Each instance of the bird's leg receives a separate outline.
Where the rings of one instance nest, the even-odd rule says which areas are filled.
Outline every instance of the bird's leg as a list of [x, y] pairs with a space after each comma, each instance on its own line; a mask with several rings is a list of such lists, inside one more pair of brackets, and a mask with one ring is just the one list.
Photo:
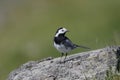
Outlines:
[[63, 57], [64, 53], [61, 53], [61, 59]]
[[62, 62], [62, 58], [64, 54], [65, 53], [61, 53], [61, 58], [60, 62]]
[[64, 61], [64, 63], [67, 56], [67, 52], [65, 55]]

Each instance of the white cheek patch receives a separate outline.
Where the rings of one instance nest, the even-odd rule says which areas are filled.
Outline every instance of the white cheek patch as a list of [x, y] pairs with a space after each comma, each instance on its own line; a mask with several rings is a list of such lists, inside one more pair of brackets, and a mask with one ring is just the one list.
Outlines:
[[65, 30], [60, 30], [59, 33], [65, 33]]

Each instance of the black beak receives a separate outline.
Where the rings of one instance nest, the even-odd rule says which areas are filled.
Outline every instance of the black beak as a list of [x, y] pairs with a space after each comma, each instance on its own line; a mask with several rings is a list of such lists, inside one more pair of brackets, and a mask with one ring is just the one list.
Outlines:
[[68, 30], [65, 32], [70, 32]]

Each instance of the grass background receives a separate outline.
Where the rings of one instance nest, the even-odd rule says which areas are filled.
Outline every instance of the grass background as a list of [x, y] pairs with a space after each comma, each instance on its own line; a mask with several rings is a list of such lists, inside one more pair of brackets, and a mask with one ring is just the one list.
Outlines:
[[[65, 27], [70, 31], [67, 35], [74, 43], [84, 45], [94, 49], [102, 48], [109, 45], [120, 45], [120, 0], [100, 0], [102, 1], [94, 0], [59, 0], [61, 1], [55, 0], [0, 0], [0, 80], [4, 80], [8, 77], [9, 72], [18, 67], [22, 64], [28, 61], [41, 59], [50, 56], [55, 57], [59, 57], [60, 53], [54, 49], [53, 44], [53, 38], [57, 28], [61, 26]], [[72, 50], [71, 54], [79, 52], [86, 51], [83, 49], [77, 49], [73, 51]]]

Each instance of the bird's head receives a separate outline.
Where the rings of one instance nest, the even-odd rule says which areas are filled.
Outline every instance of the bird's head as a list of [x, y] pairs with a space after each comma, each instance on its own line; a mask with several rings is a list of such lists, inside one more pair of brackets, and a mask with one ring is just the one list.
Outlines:
[[61, 27], [62, 28], [57, 29], [55, 36], [56, 37], [58, 37], [60, 35], [65, 35], [66, 31], [67, 32], [69, 31], [65, 28]]

